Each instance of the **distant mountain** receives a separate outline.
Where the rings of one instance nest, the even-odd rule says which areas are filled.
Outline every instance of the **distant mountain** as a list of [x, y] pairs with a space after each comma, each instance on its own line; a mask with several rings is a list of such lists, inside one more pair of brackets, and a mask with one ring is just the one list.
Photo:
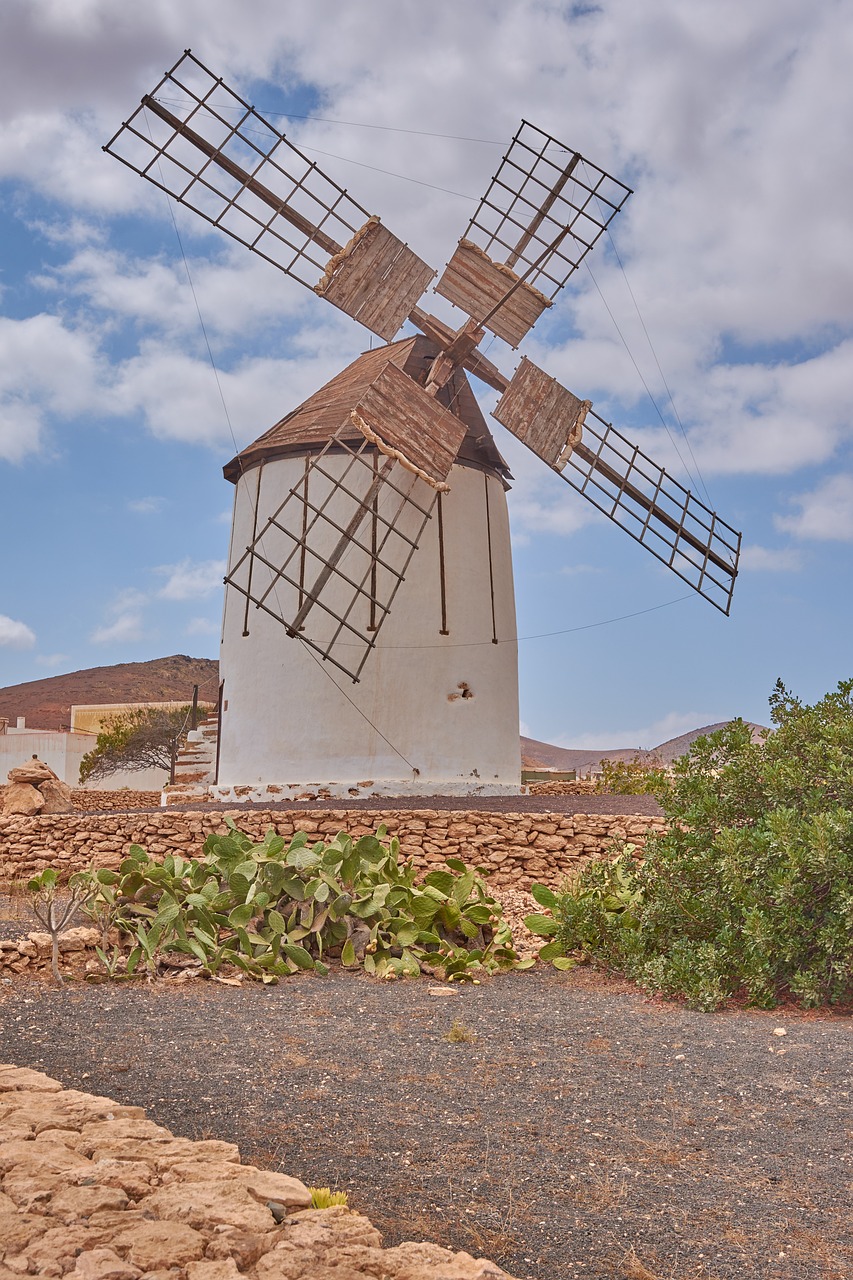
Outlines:
[[[678, 758], [686, 753], [693, 742], [701, 736], [706, 736], [724, 727], [728, 722], [718, 722], [689, 732], [669, 740], [652, 749], [647, 753], [642, 753], [656, 758], [666, 765], [670, 765]], [[758, 742], [763, 734], [770, 731], [765, 727], [752, 722], [747, 722], [752, 732], [752, 742]]]
[[218, 664], [215, 660], [176, 655], [149, 661], [92, 668], [0, 689], [0, 715], [14, 724], [17, 717], [25, 716], [27, 727], [41, 729], [57, 729], [70, 727], [70, 706], [82, 704], [163, 701], [191, 701], [194, 684], [199, 684], [199, 700], [216, 703], [218, 693]]
[[565, 771], [575, 770], [580, 776], [599, 766], [601, 759], [606, 758], [612, 760], [632, 760], [638, 756], [642, 757], [646, 754], [639, 748], [583, 749], [564, 748], [522, 736], [521, 743], [522, 762], [525, 769]]
[[[647, 750], [639, 748], [581, 749], [564, 748], [525, 737], [521, 738], [522, 763], [526, 769], [548, 769], [558, 771], [574, 770], [581, 776], [599, 767], [602, 759], [617, 761], [644, 760], [661, 763], [668, 766], [687, 752], [691, 744], [697, 739], [724, 727], [727, 722], [717, 722], [688, 732]], [[749, 722], [753, 741], [759, 741], [762, 734], [768, 730], [763, 726]]]

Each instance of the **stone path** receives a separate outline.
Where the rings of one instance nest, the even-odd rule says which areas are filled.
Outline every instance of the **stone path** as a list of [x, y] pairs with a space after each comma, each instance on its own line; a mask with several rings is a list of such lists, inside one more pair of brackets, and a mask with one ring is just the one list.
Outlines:
[[367, 1218], [344, 1207], [313, 1209], [311, 1191], [298, 1179], [243, 1164], [235, 1144], [214, 1139], [190, 1141], [147, 1119], [143, 1108], [68, 1088], [38, 1071], [0, 1064], [0, 1280], [19, 1280], [22, 1275], [103, 1280], [267, 1280], [478, 1280], [511, 1280], [497, 1265], [426, 1243], [407, 1243], [383, 1250], [380, 1233]]

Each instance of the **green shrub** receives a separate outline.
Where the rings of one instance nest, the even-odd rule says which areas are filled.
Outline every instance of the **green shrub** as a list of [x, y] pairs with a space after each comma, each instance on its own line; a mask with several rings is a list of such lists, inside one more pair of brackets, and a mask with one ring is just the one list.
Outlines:
[[[482, 877], [457, 859], [447, 859], [447, 870], [432, 870], [419, 885], [411, 862], [400, 862], [398, 840], [384, 841], [385, 829], [355, 841], [342, 832], [333, 841], [310, 844], [302, 832], [288, 843], [270, 829], [261, 843], [255, 843], [227, 817], [228, 833], [208, 835], [199, 860], [170, 855], [158, 863], [134, 844], [118, 870], [89, 872], [88, 912], [101, 924], [104, 945], [97, 951], [109, 977], [122, 969], [131, 976], [142, 967], [153, 976], [171, 952], [191, 956], [210, 975], [229, 965], [268, 983], [303, 969], [326, 973], [329, 958], [379, 977], [415, 976], [426, 970], [452, 981], [470, 979], [475, 972], [520, 967], [500, 905], [489, 895]], [[107, 955], [107, 939], [116, 933], [131, 948], [125, 962], [120, 944]]]
[[540, 954], [561, 957], [577, 950], [629, 975], [647, 989], [685, 997], [693, 1006], [709, 1009], [736, 995], [765, 1008], [789, 997], [810, 1007], [853, 999], [853, 679], [812, 707], [801, 704], [779, 682], [769, 703], [776, 731], [755, 744], [749, 726], [739, 719], [694, 744], [659, 793], [667, 822], [666, 833], [650, 839], [642, 861], [628, 848], [611, 861], [588, 864], [567, 892], [538, 897], [550, 914], [530, 918], [550, 941]]
[[596, 792], [602, 794], [649, 794], [656, 795], [668, 782], [668, 773], [663, 764], [655, 760], [643, 760], [637, 757], [629, 761], [613, 761], [605, 758], [600, 761], [601, 772], [596, 781]]

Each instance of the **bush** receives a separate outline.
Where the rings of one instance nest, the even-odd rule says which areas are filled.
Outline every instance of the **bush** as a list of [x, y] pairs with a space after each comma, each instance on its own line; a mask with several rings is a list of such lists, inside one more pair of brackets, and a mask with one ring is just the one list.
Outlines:
[[547, 956], [581, 951], [654, 991], [683, 996], [695, 1007], [712, 1009], [734, 995], [766, 1008], [787, 997], [809, 1006], [845, 1002], [853, 998], [853, 679], [811, 707], [803, 705], [778, 682], [769, 703], [776, 730], [755, 744], [749, 726], [739, 719], [696, 743], [675, 765], [672, 778], [658, 791], [667, 821], [667, 832], [650, 840], [642, 861], [628, 848], [611, 861], [588, 864], [568, 891], [552, 896], [547, 917], [532, 917], [542, 934], [549, 919]]
[[330, 842], [310, 844], [303, 832], [287, 843], [270, 828], [262, 842], [256, 844], [227, 817], [228, 834], [207, 836], [200, 860], [171, 855], [156, 863], [138, 846], [133, 846], [117, 872], [104, 869], [89, 873], [87, 911], [102, 924], [103, 944], [98, 953], [108, 976], [145, 970], [152, 975], [176, 956], [187, 956], [211, 976], [230, 966], [268, 983], [303, 969], [326, 974], [329, 957], [380, 978], [440, 972], [447, 981], [469, 979], [474, 973], [527, 965], [518, 961], [500, 905], [489, 895], [481, 877], [457, 859], [447, 859], [448, 870], [432, 870], [418, 886], [411, 862], [400, 863], [398, 840], [383, 842], [384, 828], [355, 842], [343, 832]]
[[629, 761], [612, 761], [605, 758], [600, 761], [601, 772], [596, 781], [596, 792], [602, 794], [656, 794], [667, 784], [668, 774], [662, 763], [656, 760], [644, 760], [637, 757]]

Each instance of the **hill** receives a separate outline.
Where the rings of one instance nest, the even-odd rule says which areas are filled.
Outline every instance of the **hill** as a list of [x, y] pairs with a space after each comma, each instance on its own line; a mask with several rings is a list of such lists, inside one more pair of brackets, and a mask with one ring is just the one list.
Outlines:
[[[602, 759], [617, 761], [644, 760], [670, 765], [679, 757], [685, 754], [696, 739], [722, 728], [728, 722], [716, 722], [696, 729], [666, 741], [648, 750], [637, 748], [593, 749], [581, 749], [563, 748], [522, 736], [521, 745], [523, 766], [528, 769], [548, 769], [560, 771], [575, 770], [580, 777], [599, 766]], [[767, 731], [764, 726], [750, 722], [753, 741], [758, 741], [763, 733]]]
[[27, 727], [42, 729], [69, 728], [71, 706], [77, 704], [161, 701], [191, 701], [193, 685], [199, 684], [199, 699], [215, 703], [218, 695], [218, 664], [215, 660], [175, 655], [150, 661], [92, 668], [0, 689], [0, 717], [5, 717], [14, 725], [16, 717], [25, 716]]

